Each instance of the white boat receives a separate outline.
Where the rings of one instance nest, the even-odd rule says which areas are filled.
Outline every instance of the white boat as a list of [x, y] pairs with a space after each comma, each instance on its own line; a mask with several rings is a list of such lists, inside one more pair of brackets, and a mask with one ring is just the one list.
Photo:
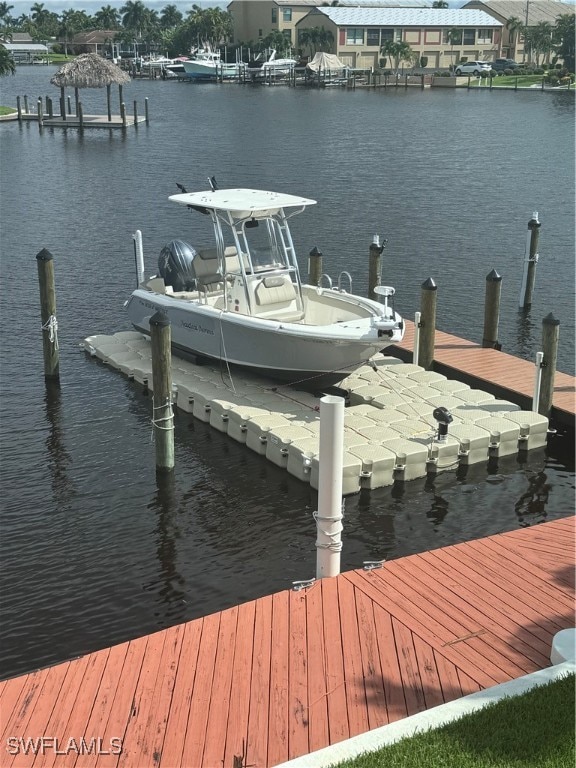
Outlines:
[[223, 78], [228, 79], [237, 77], [244, 66], [243, 62], [232, 63], [222, 62], [220, 53], [207, 48], [194, 52], [189, 60], [182, 62], [185, 74], [192, 79], [212, 79]]
[[158, 312], [165, 313], [170, 321], [172, 343], [176, 353], [214, 360], [250, 369], [259, 374], [313, 388], [335, 384], [378, 352], [404, 337], [404, 323], [393, 307], [394, 288], [380, 286], [378, 292], [384, 303], [357, 296], [343, 289], [302, 284], [288, 220], [315, 204], [315, 200], [283, 193], [249, 189], [214, 189], [206, 191], [176, 194], [168, 199], [210, 218], [216, 246], [195, 248], [180, 240], [171, 241], [160, 253], [158, 274], [145, 279], [141, 248], [137, 248], [138, 286], [125, 304], [132, 326], [148, 335], [151, 316]]
[[276, 50], [272, 49], [267, 59], [261, 54], [255, 59], [249, 62], [247, 66], [247, 73], [253, 77], [264, 77], [285, 75], [291, 72], [298, 62], [292, 58], [276, 58]]

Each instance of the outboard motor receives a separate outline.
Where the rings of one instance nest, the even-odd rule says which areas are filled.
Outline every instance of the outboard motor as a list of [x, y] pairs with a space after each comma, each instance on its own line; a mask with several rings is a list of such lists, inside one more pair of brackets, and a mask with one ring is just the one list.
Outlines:
[[164, 280], [165, 284], [171, 286], [175, 292], [184, 291], [191, 291], [196, 289], [196, 273], [193, 262], [197, 255], [195, 249], [186, 242], [179, 240], [174, 240], [167, 244], [162, 250], [158, 260], [159, 274]]

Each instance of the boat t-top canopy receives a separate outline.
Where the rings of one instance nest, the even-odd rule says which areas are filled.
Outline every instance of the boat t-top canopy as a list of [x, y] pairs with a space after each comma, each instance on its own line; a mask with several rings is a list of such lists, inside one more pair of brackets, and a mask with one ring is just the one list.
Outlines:
[[315, 200], [288, 194], [262, 190], [244, 189], [219, 189], [207, 191], [172, 195], [168, 198], [175, 202], [201, 210], [224, 211], [236, 214], [235, 218], [242, 218], [246, 216], [269, 215], [283, 208], [303, 207], [316, 204]]

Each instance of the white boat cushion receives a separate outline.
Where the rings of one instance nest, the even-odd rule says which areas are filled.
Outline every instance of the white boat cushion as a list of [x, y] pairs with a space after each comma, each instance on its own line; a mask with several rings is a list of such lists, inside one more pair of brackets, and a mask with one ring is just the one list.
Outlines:
[[256, 287], [255, 293], [257, 304], [262, 306], [289, 302], [296, 298], [296, 293], [292, 282], [281, 277], [265, 277]]

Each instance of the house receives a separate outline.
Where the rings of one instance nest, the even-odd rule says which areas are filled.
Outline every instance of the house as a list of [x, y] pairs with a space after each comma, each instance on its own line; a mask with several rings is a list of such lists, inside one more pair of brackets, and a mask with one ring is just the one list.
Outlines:
[[[314, 8], [297, 25], [298, 37], [304, 29], [322, 27], [331, 32], [334, 40], [331, 52], [336, 54], [344, 63], [354, 68], [368, 69], [377, 66], [382, 55], [380, 51], [386, 41], [401, 41], [409, 44], [413, 51], [427, 58], [427, 67], [435, 69], [448, 67], [461, 59], [493, 61], [500, 53], [502, 22], [498, 21], [484, 11], [478, 10], [418, 8], [367, 8], [332, 6]], [[449, 30], [460, 30], [460, 36], [450, 43], [448, 35]]]
[[[233, 22], [233, 38], [235, 42], [245, 43], [258, 41], [267, 36], [274, 31], [280, 31], [293, 47], [296, 43], [296, 37], [295, 33], [296, 25], [314, 8], [323, 4], [327, 0], [232, 0], [227, 7], [227, 11], [231, 14]], [[339, 0], [339, 6], [362, 6], [377, 7], [400, 6], [406, 5], [424, 7], [428, 5], [427, 0]]]
[[517, 18], [525, 27], [533, 27], [544, 21], [554, 26], [559, 15], [576, 13], [575, 6], [558, 0], [527, 0], [523, 2], [516, 0], [472, 0], [463, 6], [462, 8], [482, 10], [503, 24], [501, 54], [504, 57], [521, 61], [525, 60], [524, 39], [520, 31], [505, 26], [509, 18]]
[[75, 35], [68, 41], [68, 45], [76, 54], [89, 53], [96, 53], [105, 56], [115, 38], [119, 34], [119, 30], [96, 30], [92, 31], [82, 32]]

